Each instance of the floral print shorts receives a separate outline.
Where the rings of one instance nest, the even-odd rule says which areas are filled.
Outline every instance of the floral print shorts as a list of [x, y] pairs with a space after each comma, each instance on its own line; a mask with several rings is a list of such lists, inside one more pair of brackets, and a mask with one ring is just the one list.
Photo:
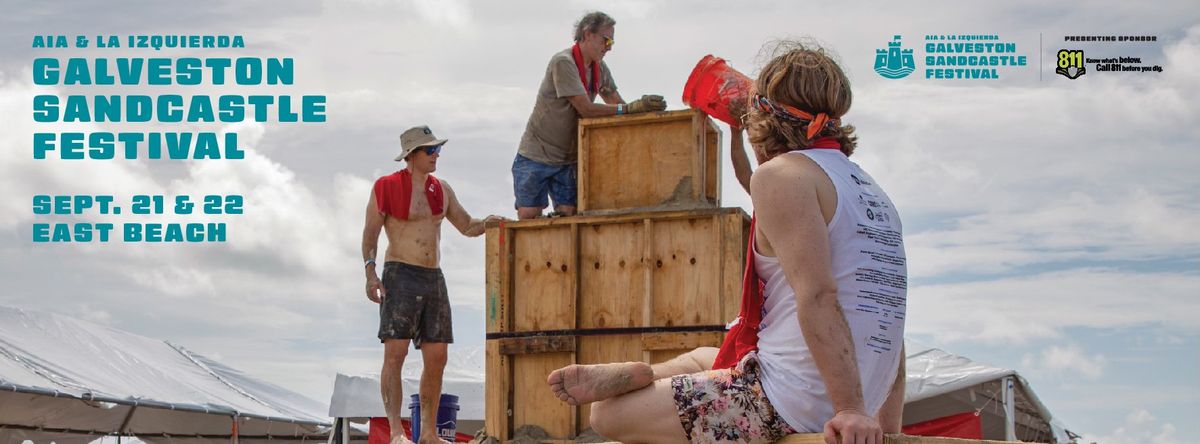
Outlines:
[[679, 418], [688, 437], [693, 443], [743, 442], [750, 443], [771, 443], [789, 434], [796, 433], [777, 413], [766, 397], [759, 376], [760, 369], [756, 354], [751, 352], [734, 368], [709, 371], [672, 377], [671, 381]]

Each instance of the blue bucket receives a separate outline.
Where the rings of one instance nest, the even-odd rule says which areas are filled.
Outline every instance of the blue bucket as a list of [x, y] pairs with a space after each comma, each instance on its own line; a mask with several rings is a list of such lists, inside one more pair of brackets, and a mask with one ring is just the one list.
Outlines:
[[[436, 421], [436, 430], [438, 436], [450, 442], [454, 442], [456, 437], [456, 425], [459, 396], [448, 394], [442, 394], [440, 400]], [[411, 438], [414, 442], [419, 440], [421, 431], [420, 428], [421, 420], [420, 401], [419, 394], [412, 394], [410, 406], [411, 414], [411, 426], [412, 434]]]

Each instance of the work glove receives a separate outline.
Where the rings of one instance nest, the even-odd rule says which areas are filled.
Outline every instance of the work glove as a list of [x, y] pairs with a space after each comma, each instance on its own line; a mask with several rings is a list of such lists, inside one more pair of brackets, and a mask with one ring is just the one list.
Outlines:
[[655, 111], [662, 111], [666, 109], [666, 103], [664, 99], [661, 95], [644, 95], [639, 99], [628, 104], [627, 108], [627, 112], [631, 114]]

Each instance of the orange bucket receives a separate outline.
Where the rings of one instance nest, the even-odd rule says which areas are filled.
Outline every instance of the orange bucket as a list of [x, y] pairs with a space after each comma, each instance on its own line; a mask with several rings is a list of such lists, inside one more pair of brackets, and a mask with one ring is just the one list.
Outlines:
[[741, 127], [740, 117], [745, 113], [745, 108], [749, 100], [749, 95], [753, 85], [750, 79], [728, 65], [726, 61], [710, 54], [702, 58], [690, 74], [684, 88], [682, 102], [694, 108], [699, 109], [710, 115], [735, 127]]

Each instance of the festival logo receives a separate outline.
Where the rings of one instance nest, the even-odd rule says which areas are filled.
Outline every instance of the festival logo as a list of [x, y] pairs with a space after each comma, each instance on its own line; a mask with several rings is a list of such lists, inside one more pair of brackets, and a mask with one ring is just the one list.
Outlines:
[[1084, 52], [1081, 50], [1074, 50], [1060, 49], [1057, 54], [1057, 62], [1056, 73], [1072, 80], [1086, 74]]
[[902, 49], [901, 44], [901, 35], [895, 35], [893, 41], [889, 42], [886, 49], [877, 49], [875, 59], [874, 70], [883, 77], [891, 79], [897, 79], [905, 77], [915, 70], [915, 63], [912, 49]]

